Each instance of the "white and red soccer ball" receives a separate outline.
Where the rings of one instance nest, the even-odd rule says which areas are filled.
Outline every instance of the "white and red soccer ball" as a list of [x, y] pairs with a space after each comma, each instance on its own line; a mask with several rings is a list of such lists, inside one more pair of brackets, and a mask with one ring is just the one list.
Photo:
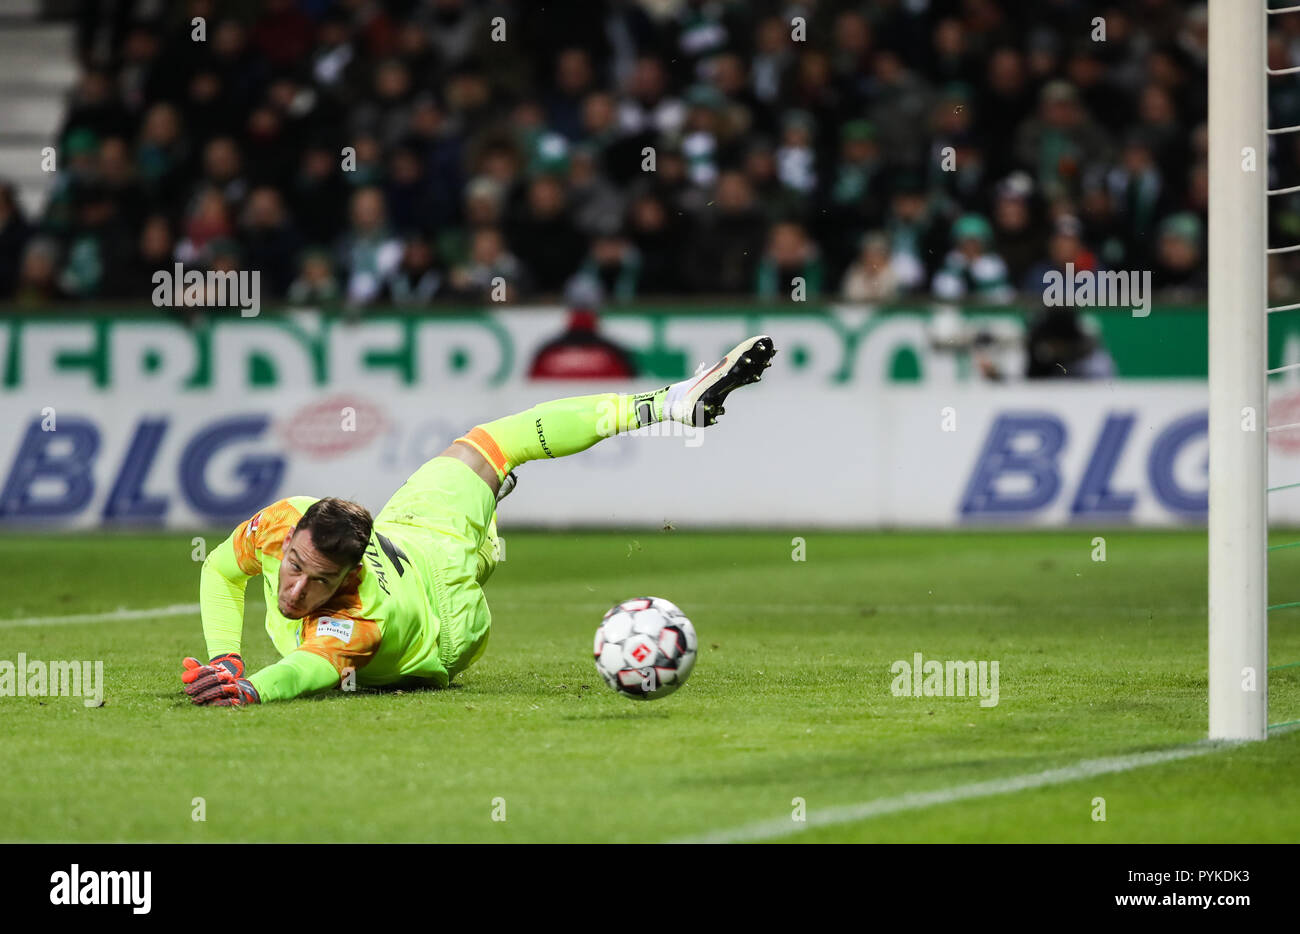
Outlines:
[[628, 697], [644, 700], [661, 698], [676, 691], [687, 679], [694, 665], [698, 647], [697, 637], [692, 623], [675, 604], [662, 598], [642, 597], [624, 601], [610, 609], [604, 616], [595, 634], [594, 653], [596, 668], [610, 687]]

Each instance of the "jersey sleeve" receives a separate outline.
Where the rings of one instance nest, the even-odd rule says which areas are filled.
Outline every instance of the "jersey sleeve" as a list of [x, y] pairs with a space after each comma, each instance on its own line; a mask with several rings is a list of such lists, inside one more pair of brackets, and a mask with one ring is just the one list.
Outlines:
[[316, 654], [295, 649], [279, 661], [253, 674], [249, 679], [258, 693], [261, 702], [290, 699], [330, 688], [339, 684], [339, 675], [331, 664]]
[[200, 614], [209, 658], [228, 653], [239, 653], [241, 645], [246, 583], [251, 576], [244, 573], [237, 562], [231, 539], [227, 539], [208, 555], [202, 566], [200, 574]]
[[337, 686], [346, 669], [360, 668], [370, 661], [380, 645], [381, 631], [376, 621], [338, 616], [321, 616], [309, 619], [303, 623], [303, 638], [300, 645], [277, 663], [258, 672], [250, 678], [263, 702], [287, 699]]
[[305, 622], [302, 631], [302, 641], [297, 651], [310, 652], [328, 661], [340, 677], [347, 668], [357, 669], [367, 664], [378, 650], [381, 640], [380, 626], [373, 620], [362, 618], [353, 618], [335, 615], [312, 618]]
[[237, 564], [245, 575], [252, 576], [262, 573], [262, 554], [270, 554], [278, 560], [282, 557], [283, 542], [304, 512], [293, 500], [283, 499], [266, 507], [236, 528], [230, 539]]

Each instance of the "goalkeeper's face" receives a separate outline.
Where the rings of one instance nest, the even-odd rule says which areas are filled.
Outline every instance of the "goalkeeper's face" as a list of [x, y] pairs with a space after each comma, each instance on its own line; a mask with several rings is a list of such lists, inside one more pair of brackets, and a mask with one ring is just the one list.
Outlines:
[[294, 531], [285, 541], [282, 561], [279, 569], [277, 602], [279, 611], [287, 619], [301, 619], [310, 615], [330, 600], [347, 579], [351, 568], [340, 565], [321, 554], [314, 546], [310, 530]]

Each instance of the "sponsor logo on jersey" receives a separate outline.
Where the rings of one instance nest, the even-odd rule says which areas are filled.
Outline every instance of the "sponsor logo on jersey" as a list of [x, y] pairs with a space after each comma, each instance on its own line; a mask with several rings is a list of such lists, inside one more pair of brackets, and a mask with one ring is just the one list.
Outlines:
[[345, 644], [349, 642], [352, 636], [354, 624], [352, 620], [348, 619], [328, 617], [322, 617], [317, 621], [316, 632], [317, 637], [335, 637]]

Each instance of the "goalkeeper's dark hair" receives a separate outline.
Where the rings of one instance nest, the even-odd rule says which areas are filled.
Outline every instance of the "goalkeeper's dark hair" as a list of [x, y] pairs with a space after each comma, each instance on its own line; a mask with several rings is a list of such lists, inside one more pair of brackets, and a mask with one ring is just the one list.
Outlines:
[[370, 539], [373, 523], [371, 515], [365, 507], [349, 501], [331, 497], [319, 500], [308, 507], [296, 525], [296, 529], [310, 531], [313, 547], [325, 557], [343, 567], [350, 568], [360, 563]]

